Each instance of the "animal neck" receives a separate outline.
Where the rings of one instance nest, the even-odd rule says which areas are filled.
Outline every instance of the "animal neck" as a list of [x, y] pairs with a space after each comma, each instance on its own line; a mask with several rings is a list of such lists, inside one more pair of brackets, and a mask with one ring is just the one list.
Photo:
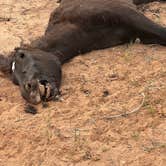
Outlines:
[[56, 56], [58, 57], [62, 64], [67, 61], [76, 56], [77, 55], [90, 51], [89, 48], [89, 46], [92, 42], [88, 35], [83, 29], [76, 25], [70, 24], [72, 23], [59, 23], [55, 25], [52, 28], [50, 25], [48, 30], [47, 28], [45, 35], [42, 40], [42, 46], [41, 44], [38, 48], [52, 53]]
[[61, 63], [62, 64], [76, 56], [80, 54], [84, 53], [81, 46], [79, 47], [72, 48], [74, 47], [72, 46], [68, 46], [64, 47], [60, 48], [61, 47], [56, 48], [53, 50], [50, 51], [58, 58]]

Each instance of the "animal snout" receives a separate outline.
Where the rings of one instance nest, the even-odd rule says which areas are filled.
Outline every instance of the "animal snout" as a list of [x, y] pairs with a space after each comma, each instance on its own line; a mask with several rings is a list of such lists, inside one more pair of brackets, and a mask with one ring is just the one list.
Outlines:
[[30, 81], [27, 81], [24, 85], [24, 90], [25, 88], [23, 95], [30, 103], [37, 104], [41, 102], [42, 101], [47, 101], [55, 99], [57, 99], [55, 100], [59, 99], [59, 90], [56, 88], [55, 83], [51, 82], [51, 84], [49, 81], [45, 80], [34, 80]]
[[41, 97], [38, 85], [38, 82], [35, 80], [31, 80], [33, 81], [29, 81], [24, 84], [24, 89], [23, 94], [24, 98], [26, 98], [29, 102], [33, 104], [37, 104], [41, 102]]

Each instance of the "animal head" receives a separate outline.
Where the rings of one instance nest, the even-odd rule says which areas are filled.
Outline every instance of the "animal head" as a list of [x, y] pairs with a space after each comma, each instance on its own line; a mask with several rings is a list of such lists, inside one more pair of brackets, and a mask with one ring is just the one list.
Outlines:
[[[48, 52], [45, 52], [38, 49], [27, 49], [17, 48], [13, 54], [9, 64], [8, 62], [8, 65], [10, 65], [10, 73], [12, 80], [15, 84], [19, 85], [21, 92], [22, 95], [29, 103], [36, 104], [40, 103], [42, 101], [47, 101], [52, 99], [58, 95], [59, 93], [59, 89], [61, 78], [61, 66], [60, 62], [56, 56]], [[3, 71], [1, 66], [0, 70], [2, 70]]]

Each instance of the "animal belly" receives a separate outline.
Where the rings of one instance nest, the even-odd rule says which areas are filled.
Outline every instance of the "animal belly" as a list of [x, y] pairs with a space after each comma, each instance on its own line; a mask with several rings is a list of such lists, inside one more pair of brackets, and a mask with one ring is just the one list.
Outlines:
[[135, 39], [136, 37], [134, 36], [132, 31], [126, 27], [114, 26], [116, 27], [110, 27], [104, 28], [95, 33], [96, 36], [94, 41], [95, 41], [93, 45], [92, 46], [92, 50], [99, 49], [107, 48], [110, 47], [125, 43]]

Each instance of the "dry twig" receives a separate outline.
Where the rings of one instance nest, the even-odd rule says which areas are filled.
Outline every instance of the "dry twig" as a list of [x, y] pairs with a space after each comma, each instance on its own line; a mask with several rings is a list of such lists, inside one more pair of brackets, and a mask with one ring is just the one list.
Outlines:
[[142, 97], [142, 101], [140, 105], [131, 111], [120, 114], [110, 116], [106, 116], [101, 119], [110, 120], [121, 117], [125, 117], [129, 115], [137, 112], [141, 109], [144, 104], [145, 100], [145, 94], [143, 93], [141, 94], [143, 98]]
[[7, 18], [3, 17], [5, 18], [1, 17], [0, 18], [0, 22], [7, 22], [11, 20], [11, 18]]

